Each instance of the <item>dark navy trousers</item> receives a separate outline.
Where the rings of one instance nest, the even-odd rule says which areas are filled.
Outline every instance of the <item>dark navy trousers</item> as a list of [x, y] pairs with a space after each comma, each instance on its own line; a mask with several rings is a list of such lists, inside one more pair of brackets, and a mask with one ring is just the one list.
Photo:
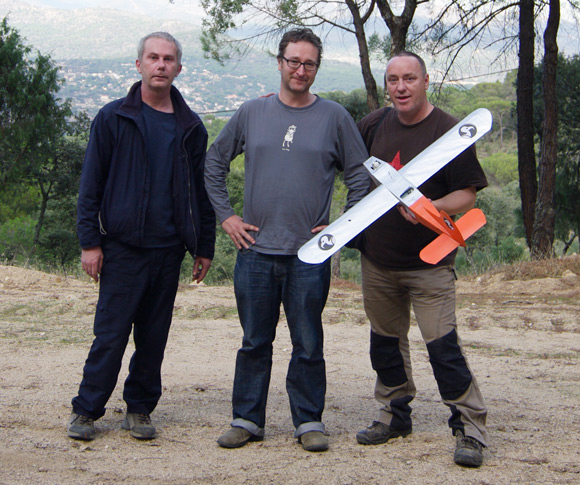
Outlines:
[[181, 266], [185, 253], [183, 244], [166, 248], [140, 248], [126, 245], [116, 241], [108, 240], [103, 243], [104, 260], [100, 280], [100, 289], [94, 323], [94, 340], [84, 367], [83, 376], [78, 395], [72, 400], [74, 412], [97, 420], [105, 414], [105, 406], [115, 388], [130, 335], [132, 330], [135, 347], [129, 366], [129, 373], [124, 385], [123, 398], [127, 405], [127, 412], [151, 414], [162, 394], [161, 377], [161, 367], [168, 337]]

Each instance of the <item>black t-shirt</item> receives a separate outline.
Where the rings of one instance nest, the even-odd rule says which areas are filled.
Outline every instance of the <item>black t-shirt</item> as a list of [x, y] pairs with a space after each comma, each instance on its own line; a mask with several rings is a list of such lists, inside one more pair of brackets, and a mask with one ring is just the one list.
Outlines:
[[149, 192], [144, 231], [144, 247], [169, 247], [180, 243], [180, 239], [174, 219], [173, 178], [173, 164], [176, 140], [176, 121], [174, 113], [167, 113], [156, 110], [142, 102], [143, 115], [145, 124], [147, 153], [149, 157]]
[[[379, 121], [384, 109], [379, 109], [364, 118], [357, 124], [371, 155], [396, 166], [403, 166], [450, 129], [459, 121], [436, 107], [425, 119], [414, 125], [404, 125], [399, 121], [396, 109], [390, 110], [376, 132], [371, 147], [367, 146], [374, 128]], [[393, 269], [416, 269], [433, 266], [419, 259], [420, 250], [438, 236], [436, 233], [420, 224], [415, 225], [405, 220], [394, 207], [364, 231], [361, 250], [374, 264]], [[473, 186], [478, 190], [487, 186], [487, 179], [477, 159], [474, 145], [466, 150], [419, 187], [422, 193], [429, 199], [436, 200], [452, 192]], [[443, 259], [438, 265], [452, 264], [455, 258], [456, 250]]]

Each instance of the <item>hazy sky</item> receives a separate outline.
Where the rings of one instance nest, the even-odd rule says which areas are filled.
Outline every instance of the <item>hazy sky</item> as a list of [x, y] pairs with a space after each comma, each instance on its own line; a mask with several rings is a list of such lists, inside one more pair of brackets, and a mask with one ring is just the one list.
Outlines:
[[[129, 11], [160, 19], [176, 19], [199, 26], [204, 13], [200, 5], [200, 0], [174, 0], [173, 4], [169, 0], [19, 0], [36, 6], [67, 9], [84, 8], [105, 8]], [[496, 71], [500, 73], [504, 70], [513, 68], [517, 66], [517, 59], [515, 51], [506, 62], [498, 63], [494, 62], [497, 54], [494, 47], [479, 51], [475, 57], [475, 65], [473, 59], [462, 69], [471, 74], [479, 73], [488, 74]], [[559, 43], [560, 51], [566, 55], [577, 54], [580, 50], [580, 34], [577, 24], [568, 10], [568, 4], [564, 2], [562, 6], [562, 15], [559, 32]], [[341, 38], [324, 38], [329, 42], [325, 48], [328, 58], [337, 58], [351, 62], [358, 62], [358, 55], [354, 41], [354, 37], [346, 37], [346, 44], [341, 42]], [[4, 7], [12, 1], [17, 2], [18, 0], [0, 0]], [[403, 5], [402, 0], [393, 0], [393, 5]], [[433, 0], [433, 6], [440, 2], [448, 3], [447, 0]], [[437, 74], [430, 65], [432, 77]], [[539, 60], [543, 53], [540, 49], [537, 54]]]
[[108, 8], [135, 12], [154, 17], [177, 19], [193, 23], [200, 25], [203, 11], [199, 4], [199, 0], [176, 0], [173, 4], [168, 0], [21, 0], [29, 4], [42, 7], [48, 7], [66, 9], [89, 8]]

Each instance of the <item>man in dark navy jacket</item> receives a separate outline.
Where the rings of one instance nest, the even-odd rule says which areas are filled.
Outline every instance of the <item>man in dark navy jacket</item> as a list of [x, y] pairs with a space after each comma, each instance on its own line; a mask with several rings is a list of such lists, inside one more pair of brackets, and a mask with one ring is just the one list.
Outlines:
[[95, 338], [86, 361], [78, 394], [72, 401], [73, 409], [68, 426], [68, 437], [90, 441], [96, 434], [94, 422], [105, 414], [105, 406], [115, 387], [128, 340], [132, 329], [135, 346], [123, 392], [127, 413], [122, 426], [138, 439], [153, 439], [156, 431], [149, 418], [161, 395], [161, 366], [169, 331], [182, 261], [187, 250], [194, 257], [193, 279], [201, 283], [210, 267], [215, 245], [215, 216], [205, 190], [203, 176], [208, 134], [200, 119], [188, 106], [172, 82], [180, 72], [182, 50], [178, 41], [165, 32], [156, 32], [144, 37], [139, 44], [136, 66], [143, 79], [133, 85], [126, 97], [110, 103], [100, 110], [93, 123], [83, 166], [78, 203], [78, 234], [82, 250], [81, 263], [84, 271], [101, 285], [94, 323]]

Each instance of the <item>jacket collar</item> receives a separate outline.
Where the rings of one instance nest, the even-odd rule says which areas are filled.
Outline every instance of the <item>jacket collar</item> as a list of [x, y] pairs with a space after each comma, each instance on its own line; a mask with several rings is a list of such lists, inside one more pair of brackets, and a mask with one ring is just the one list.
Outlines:
[[[199, 116], [191, 110], [183, 98], [179, 90], [172, 85], [171, 88], [171, 97], [177, 122], [185, 130], [195, 126], [201, 122]], [[141, 88], [142, 81], [138, 81], [130, 88], [129, 92], [123, 101], [120, 107], [120, 113], [133, 117], [137, 117], [141, 116], [142, 107]]]

